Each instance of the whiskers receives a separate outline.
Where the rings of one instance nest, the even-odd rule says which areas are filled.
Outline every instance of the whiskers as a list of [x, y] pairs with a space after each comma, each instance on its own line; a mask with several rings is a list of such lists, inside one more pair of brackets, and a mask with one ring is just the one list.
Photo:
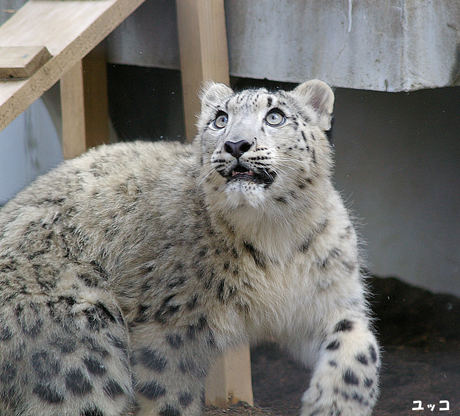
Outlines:
[[270, 171], [266, 168], [263, 168], [261, 169], [264, 175], [269, 178], [272, 183], [275, 179], [277, 175], [278, 174], [274, 171]]
[[273, 167], [274, 170], [283, 168], [284, 169], [289, 170], [296, 173], [300, 172], [301, 168], [305, 170], [305, 164], [294, 159], [281, 158], [277, 158], [276, 163]]
[[217, 170], [211, 165], [207, 165], [209, 166], [205, 166], [202, 168], [202, 172], [200, 176], [200, 179], [198, 183], [199, 187], [200, 185], [201, 187], [208, 178], [211, 175], [215, 172], [217, 172]]

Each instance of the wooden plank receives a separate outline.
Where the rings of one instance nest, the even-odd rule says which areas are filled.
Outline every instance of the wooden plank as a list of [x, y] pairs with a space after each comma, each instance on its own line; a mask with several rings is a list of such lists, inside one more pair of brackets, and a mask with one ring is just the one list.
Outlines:
[[9, 46], [4, 47], [0, 47], [0, 79], [24, 78], [28, 78], [34, 73], [50, 59], [51, 55], [46, 47], [42, 46]]
[[0, 27], [0, 46], [32, 46], [41, 45], [46, 46], [53, 57], [26, 80], [11, 80], [7, 82], [0, 82], [0, 131], [53, 85], [68, 71], [81, 60], [145, 0], [48, 1], [44, 0], [31, 0]]
[[61, 103], [63, 134], [63, 155], [66, 160], [80, 155], [88, 148], [109, 142], [108, 113], [107, 80], [105, 45], [101, 44], [66, 73], [61, 79], [60, 85], [61, 89]]
[[109, 120], [108, 101], [107, 78], [107, 63], [105, 41], [89, 53], [83, 60], [83, 73], [85, 113], [86, 137], [86, 148], [98, 146], [105, 143], [109, 143]]
[[[229, 85], [229, 78], [228, 55], [225, 24], [225, 17], [223, 0], [177, 0], [178, 26], [182, 83], [187, 141], [191, 141], [196, 134], [196, 116], [200, 111], [200, 103], [198, 97], [198, 93], [202, 87], [204, 81], [210, 81], [221, 82]], [[242, 400], [252, 405], [253, 401], [251, 378], [249, 345], [245, 345], [238, 350], [227, 353], [217, 361], [208, 377], [206, 388], [206, 402], [220, 407], [225, 407], [232, 403]]]
[[236, 350], [231, 350], [217, 360], [206, 382], [206, 404], [211, 404], [218, 407], [224, 408], [231, 404], [235, 404], [240, 401], [244, 401], [253, 406], [253, 396], [251, 378], [250, 355], [249, 349], [246, 345]]
[[65, 159], [71, 159], [83, 153], [86, 149], [86, 133], [84, 103], [83, 62], [79, 61], [62, 77], [60, 82], [61, 98], [62, 130], [63, 155]]
[[191, 142], [196, 134], [196, 116], [200, 111], [200, 104], [197, 94], [202, 87], [203, 81], [211, 80], [229, 85], [229, 78], [228, 55], [225, 24], [225, 17], [223, 0], [177, 0], [178, 25], [182, 83], [184, 102], [186, 133], [187, 140]]

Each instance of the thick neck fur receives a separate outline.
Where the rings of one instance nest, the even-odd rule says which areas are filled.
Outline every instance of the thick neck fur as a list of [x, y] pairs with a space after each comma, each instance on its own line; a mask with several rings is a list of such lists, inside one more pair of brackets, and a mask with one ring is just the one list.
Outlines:
[[[242, 204], [236, 207], [231, 206], [225, 194], [213, 191], [206, 192], [207, 205], [213, 225], [216, 231], [225, 235], [235, 244], [249, 243], [276, 263], [284, 263], [289, 262], [309, 233], [319, 225], [325, 218], [325, 210], [329, 202], [325, 196], [330, 192], [324, 192], [325, 188], [333, 188], [328, 178], [321, 179], [317, 178], [316, 187], [306, 190], [287, 203], [280, 203], [269, 198], [257, 207], [253, 207], [249, 204]], [[318, 187], [322, 187], [322, 192], [317, 192]]]

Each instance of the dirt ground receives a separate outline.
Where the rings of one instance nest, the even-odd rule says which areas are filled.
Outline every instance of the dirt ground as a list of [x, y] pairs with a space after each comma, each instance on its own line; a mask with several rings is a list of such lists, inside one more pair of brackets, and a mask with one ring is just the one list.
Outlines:
[[[449, 295], [436, 294], [402, 283], [399, 279], [371, 277], [369, 281], [373, 295], [371, 302], [376, 318], [376, 325], [380, 341], [383, 348], [380, 399], [374, 411], [373, 416], [456, 415], [460, 415], [460, 299]], [[252, 349], [251, 353], [254, 400], [254, 408], [242, 402], [225, 410], [207, 406], [204, 415], [209, 416], [284, 416], [299, 415], [301, 396], [308, 385], [309, 373], [271, 343]]]

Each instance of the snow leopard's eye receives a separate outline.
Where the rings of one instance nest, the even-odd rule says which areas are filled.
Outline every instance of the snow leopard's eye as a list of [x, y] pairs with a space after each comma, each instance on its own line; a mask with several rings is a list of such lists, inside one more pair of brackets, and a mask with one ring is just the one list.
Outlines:
[[273, 109], [266, 115], [265, 120], [269, 126], [279, 126], [285, 123], [285, 116], [283, 112], [281, 110], [277, 109]]
[[216, 116], [215, 121], [214, 119], [213, 125], [215, 128], [222, 129], [225, 127], [226, 127], [228, 120], [228, 116], [225, 112], [221, 111], [219, 111]]

